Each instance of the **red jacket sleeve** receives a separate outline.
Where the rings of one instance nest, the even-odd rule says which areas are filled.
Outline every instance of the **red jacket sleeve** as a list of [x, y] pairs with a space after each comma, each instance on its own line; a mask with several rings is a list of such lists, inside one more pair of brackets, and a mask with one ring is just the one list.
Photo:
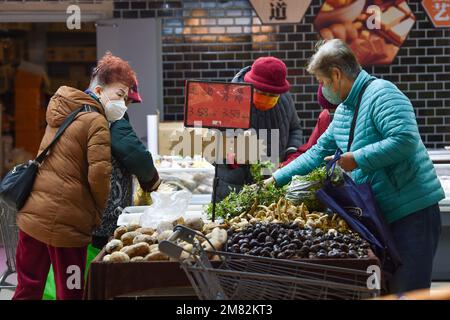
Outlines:
[[289, 155], [286, 159], [279, 167], [283, 167], [295, 159], [316, 144], [321, 135], [326, 131], [328, 127], [331, 122], [331, 116], [328, 110], [324, 109], [320, 114], [315, 127], [311, 135], [306, 143], [298, 148], [297, 151]]

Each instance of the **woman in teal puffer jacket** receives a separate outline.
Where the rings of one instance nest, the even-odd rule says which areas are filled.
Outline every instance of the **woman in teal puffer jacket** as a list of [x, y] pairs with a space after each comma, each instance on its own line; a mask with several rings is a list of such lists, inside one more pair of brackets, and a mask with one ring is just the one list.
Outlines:
[[347, 150], [349, 134], [357, 99], [362, 88], [367, 82], [371, 82], [363, 94], [355, 128], [353, 143], [349, 152], [344, 153], [338, 163], [346, 171], [350, 172], [355, 182], [359, 184], [367, 182], [371, 184], [376, 199], [392, 231], [396, 246], [402, 259], [402, 265], [389, 282], [390, 292], [401, 292], [430, 287], [433, 260], [441, 230], [440, 213], [438, 203], [445, 195], [419, 133], [413, 108], [408, 98], [391, 82], [373, 77], [361, 68], [351, 50], [343, 41], [335, 39], [326, 42], [320, 46], [309, 62], [308, 71], [316, 77], [323, 86], [323, 94], [332, 104], [339, 104], [332, 122], [328, 129], [320, 138], [315, 146], [286, 166], [278, 170], [266, 183], [274, 182], [278, 185], [284, 185], [290, 182], [293, 175], [305, 175], [331, 158], [336, 149]]

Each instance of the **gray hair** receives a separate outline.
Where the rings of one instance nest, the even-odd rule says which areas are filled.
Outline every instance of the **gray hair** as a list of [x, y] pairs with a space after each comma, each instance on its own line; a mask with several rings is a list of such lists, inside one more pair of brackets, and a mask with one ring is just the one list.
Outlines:
[[336, 68], [342, 71], [347, 76], [352, 79], [355, 79], [361, 70], [361, 67], [352, 51], [346, 43], [339, 39], [331, 39], [333, 40], [321, 41], [316, 45], [316, 51], [310, 59], [306, 70], [311, 74], [321, 74], [330, 78], [332, 68]]

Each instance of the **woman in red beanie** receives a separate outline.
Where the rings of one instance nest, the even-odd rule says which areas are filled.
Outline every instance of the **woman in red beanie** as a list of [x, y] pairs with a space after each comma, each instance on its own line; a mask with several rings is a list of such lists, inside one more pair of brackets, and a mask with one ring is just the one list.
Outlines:
[[[231, 82], [243, 82], [250, 83], [254, 86], [253, 99], [253, 103], [251, 111], [251, 128], [256, 130], [257, 134], [260, 129], [267, 129], [267, 139], [266, 143], [267, 149], [267, 155], [271, 157], [271, 143], [279, 143], [279, 162], [285, 161], [288, 155], [295, 152], [302, 143], [302, 132], [292, 96], [289, 94], [290, 85], [286, 78], [287, 71], [286, 66], [281, 60], [274, 57], [261, 57], [254, 61], [253, 65], [245, 68], [237, 73]], [[217, 187], [217, 201], [221, 200], [229, 194], [231, 190], [239, 191], [244, 184], [249, 184], [253, 183], [249, 165], [230, 165], [224, 164], [218, 166], [218, 175], [219, 179]], [[271, 141], [271, 130], [279, 130], [279, 137], [278, 141]]]
[[315, 127], [311, 135], [306, 143], [298, 148], [296, 152], [289, 154], [289, 155], [284, 162], [279, 165], [282, 167], [288, 164], [292, 161], [315, 145], [320, 137], [327, 129], [332, 120], [332, 115], [331, 117], [330, 111], [334, 111], [338, 106], [331, 103], [323, 96], [322, 89], [322, 84], [320, 84], [317, 92], [318, 100], [317, 98], [319, 104], [323, 109], [319, 116]]

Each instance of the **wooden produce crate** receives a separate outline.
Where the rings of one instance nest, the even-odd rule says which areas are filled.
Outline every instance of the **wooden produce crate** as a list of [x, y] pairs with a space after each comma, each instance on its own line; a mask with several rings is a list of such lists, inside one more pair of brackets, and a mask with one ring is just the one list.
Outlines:
[[[175, 288], [175, 292], [180, 288], [185, 291], [191, 288], [189, 281], [180, 266], [179, 262], [166, 261], [115, 263], [108, 263], [102, 262], [105, 252], [103, 249], [91, 264], [85, 290], [85, 299], [92, 300], [108, 300], [128, 296], [142, 294], [142, 292], [146, 292], [155, 296], [161, 294], [157, 292], [159, 288], [166, 290], [166, 296], [169, 288]], [[171, 298], [176, 297], [172, 294]]]
[[[182, 269], [179, 262], [171, 261], [138, 262], [116, 263], [111, 263], [101, 262], [106, 253], [103, 249], [91, 264], [85, 290], [85, 299], [93, 300], [125, 299], [127, 298], [138, 299], [155, 299], [162, 298], [177, 299], [196, 298], [193, 294], [193, 289], [186, 275]], [[361, 259], [306, 259], [300, 261], [322, 265], [328, 265], [362, 271], [366, 272], [369, 266], [380, 265], [379, 260], [370, 252], [369, 257]], [[213, 262], [213, 267], [218, 267], [221, 262]]]

